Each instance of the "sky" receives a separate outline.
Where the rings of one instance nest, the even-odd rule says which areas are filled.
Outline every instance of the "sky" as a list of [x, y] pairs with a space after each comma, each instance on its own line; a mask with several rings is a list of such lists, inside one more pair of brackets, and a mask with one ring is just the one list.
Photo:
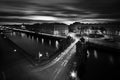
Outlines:
[[97, 23], [112, 22], [119, 21], [120, 19], [120, 9], [119, 11], [120, 4], [120, 0], [0, 0], [0, 24], [4, 24], [21, 23], [39, 23], [54, 22], [58, 22], [63, 23], [70, 24], [74, 22], [91, 23]]

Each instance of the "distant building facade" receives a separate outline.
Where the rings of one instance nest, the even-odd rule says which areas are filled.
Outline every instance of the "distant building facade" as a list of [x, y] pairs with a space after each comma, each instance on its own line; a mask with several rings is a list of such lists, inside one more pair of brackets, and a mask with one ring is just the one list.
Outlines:
[[56, 35], [67, 35], [69, 31], [68, 29], [68, 25], [64, 24], [55, 24], [54, 27], [53, 34]]
[[100, 34], [113, 35], [119, 35], [120, 37], [120, 24], [116, 23], [118, 24], [114, 23], [105, 23], [101, 24], [103, 23], [96, 24], [98, 23], [94, 24], [87, 24], [76, 22], [72, 24], [69, 26], [69, 31], [72, 32], [83, 34], [86, 34], [84, 33], [89, 34], [93, 34], [97, 33]]
[[63, 36], [68, 34], [69, 29], [68, 31], [68, 25], [61, 23], [43, 23], [41, 24], [35, 24], [31, 27], [32, 29], [33, 30], [37, 32], [50, 34], [57, 35], [63, 35]]
[[21, 26], [21, 29], [26, 29], [26, 27], [23, 23]]

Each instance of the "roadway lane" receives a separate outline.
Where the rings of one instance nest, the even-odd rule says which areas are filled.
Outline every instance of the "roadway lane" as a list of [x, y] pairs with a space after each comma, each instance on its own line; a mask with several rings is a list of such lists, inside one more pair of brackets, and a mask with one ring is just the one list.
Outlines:
[[[70, 64], [69, 64], [72, 58], [76, 51], [76, 46], [75, 45], [78, 41], [80, 39], [75, 39], [75, 41], [63, 52], [50, 63], [49, 64], [42, 67], [40, 67], [33, 69], [33, 72], [37, 73], [36, 72], [40, 75], [43, 75], [43, 78], [46, 78], [43, 80], [65, 80], [66, 77], [69, 77], [67, 76], [63, 76], [67, 74], [66, 72], [69, 70], [67, 69]], [[48, 74], [50, 75], [47, 75], [47, 78], [45, 74]]]

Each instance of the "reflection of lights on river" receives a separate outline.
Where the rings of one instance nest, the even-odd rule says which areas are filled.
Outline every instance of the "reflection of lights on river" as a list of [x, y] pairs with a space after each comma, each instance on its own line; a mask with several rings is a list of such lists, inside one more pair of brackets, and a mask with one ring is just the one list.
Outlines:
[[36, 40], [37, 40], [37, 43], [39, 41], [38, 36]]
[[44, 39], [42, 37], [42, 45], [44, 43]]
[[49, 45], [51, 45], [51, 40], [49, 40]]
[[87, 58], [91, 57], [90, 56], [90, 53], [88, 49], [87, 51]]
[[56, 42], [56, 48], [58, 48], [58, 44], [59, 44], [57, 40]]
[[94, 56], [97, 60], [98, 57], [97, 52], [98, 51], [94, 50]]
[[16, 32], [13, 32], [14, 37], [16, 34]]
[[48, 51], [47, 53], [46, 51], [46, 56], [49, 57]]
[[34, 36], [32, 36], [32, 40], [34, 40]]
[[31, 36], [29, 34], [28, 38], [31, 39]]
[[12, 36], [13, 34], [11, 31], [10, 35]]
[[112, 56], [109, 56], [109, 59], [112, 64], [114, 61]]
[[5, 35], [4, 38], [7, 38]]
[[18, 50], [15, 49], [12, 51], [16, 52]]
[[41, 58], [43, 56], [39, 51], [39, 58]]
[[24, 37], [26, 35], [23, 33], [21, 33], [21, 36]]

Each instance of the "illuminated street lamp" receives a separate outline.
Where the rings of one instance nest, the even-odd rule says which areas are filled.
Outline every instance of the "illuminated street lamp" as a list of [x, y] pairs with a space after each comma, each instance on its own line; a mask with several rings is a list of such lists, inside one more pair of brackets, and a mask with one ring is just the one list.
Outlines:
[[12, 51], [16, 52], [18, 50], [15, 49]]
[[38, 57], [41, 58], [43, 56], [39, 51]]
[[74, 79], [77, 78], [77, 73], [75, 71], [71, 71], [73, 72], [70, 72], [70, 76]]

